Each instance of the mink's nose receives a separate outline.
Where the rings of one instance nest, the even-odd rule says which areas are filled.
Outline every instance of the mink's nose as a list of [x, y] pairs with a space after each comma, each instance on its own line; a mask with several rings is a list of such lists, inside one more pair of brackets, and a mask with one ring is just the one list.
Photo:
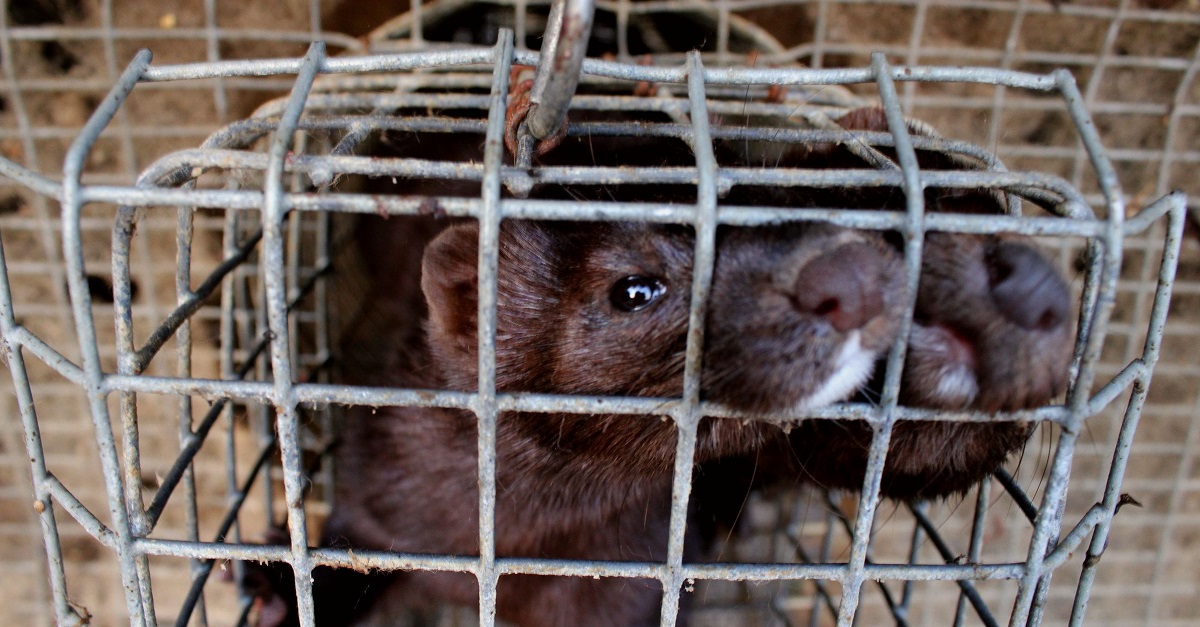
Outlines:
[[1003, 315], [1013, 322], [1027, 329], [1045, 331], [1056, 330], [1066, 323], [1070, 307], [1070, 297], [1067, 285], [1047, 260], [1035, 250], [1026, 245], [1011, 243], [1001, 243], [989, 254], [987, 259], [990, 289], [994, 302]]
[[884, 307], [880, 277], [882, 268], [880, 256], [870, 245], [852, 242], [825, 253], [808, 262], [798, 275], [795, 285], [795, 306], [799, 311], [824, 317], [841, 333], [860, 328], [882, 313]]

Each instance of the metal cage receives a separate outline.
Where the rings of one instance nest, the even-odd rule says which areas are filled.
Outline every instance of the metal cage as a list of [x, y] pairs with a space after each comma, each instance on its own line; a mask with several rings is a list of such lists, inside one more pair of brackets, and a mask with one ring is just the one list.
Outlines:
[[[681, 589], [695, 581], [782, 582], [772, 589], [769, 614], [790, 625], [799, 606], [811, 624], [853, 624], [863, 599], [875, 593], [883, 617], [910, 625], [915, 590], [938, 587], [955, 623], [1009, 624], [1082, 623], [1116, 511], [1123, 506], [1122, 484], [1152, 373], [1159, 358], [1187, 211], [1186, 196], [1172, 192], [1133, 211], [1087, 107], [1097, 96], [1064, 70], [1039, 73], [1000, 68], [891, 65], [885, 53], [873, 54], [867, 67], [826, 69], [729, 67], [743, 58], [728, 50], [730, 6], [717, 2], [716, 27], [725, 37], [714, 54], [659, 55], [655, 66], [589, 59], [581, 64], [585, 85], [653, 81], [665, 89], [656, 97], [578, 95], [573, 109], [662, 111], [677, 121], [654, 131], [689, 142], [697, 157], [693, 168], [608, 169], [535, 167], [538, 179], [570, 183], [652, 181], [696, 185], [697, 204], [606, 203], [591, 205], [520, 198], [532, 181], [529, 169], [503, 165], [501, 136], [512, 65], [539, 62], [506, 30], [494, 46], [396, 51], [422, 39], [420, 10], [370, 43], [374, 56], [330, 57], [318, 42], [301, 58], [155, 65], [143, 52], [127, 67], [65, 152], [61, 181], [3, 160], [0, 167], [49, 221], [51, 200], [61, 204], [61, 245], [66, 264], [50, 271], [79, 342], [47, 338], [20, 305], [29, 300], [7, 265], [0, 274], [0, 324], [22, 419], [57, 623], [86, 623], [87, 611], [74, 606], [64, 565], [63, 512], [116, 557], [130, 624], [208, 622], [211, 573], [220, 560], [281, 560], [294, 565], [302, 613], [311, 620], [307, 574], [315, 564], [470, 572], [480, 581], [480, 622], [492, 624], [497, 577], [509, 573], [643, 577], [663, 582], [662, 624], [673, 624]], [[1058, 245], [1064, 258], [1082, 250], [1078, 337], [1070, 389], [1063, 405], [991, 417], [907, 409], [896, 405], [903, 340], [893, 348], [880, 406], [843, 404], [815, 412], [813, 419], [863, 418], [876, 429], [862, 498], [822, 495], [815, 509], [798, 497], [763, 507], [798, 508], [790, 526], [773, 523], [786, 542], [764, 563], [684, 564], [682, 546], [696, 429], [701, 416], [738, 417], [699, 400], [700, 342], [689, 339], [685, 394], [681, 399], [624, 399], [496, 394], [494, 379], [494, 287], [499, 223], [502, 218], [647, 221], [694, 226], [697, 240], [692, 325], [707, 295], [716, 226], [811, 221], [903, 232], [907, 281], [917, 283], [924, 232], [1024, 233]], [[440, 211], [480, 221], [480, 386], [477, 394], [352, 387], [330, 382], [332, 294], [339, 233], [332, 216], [341, 213], [413, 214], [428, 210], [419, 198], [345, 193], [332, 184], [345, 175], [462, 177], [483, 184], [480, 198], [439, 198]], [[602, 404], [606, 413], [666, 415], [678, 426], [670, 557], [663, 565], [497, 558], [491, 548], [495, 458], [489, 436], [501, 411], [592, 413]], [[480, 418], [480, 557], [428, 556], [308, 548], [308, 516], [324, 507], [305, 484], [312, 455], [321, 453], [333, 404], [469, 408]], [[819, 116], [875, 98], [885, 106], [893, 133], [854, 138], [896, 150], [900, 168], [872, 173], [834, 172], [824, 184], [843, 186], [889, 185], [905, 191], [905, 213], [726, 206], [719, 197], [735, 184], [812, 185], [814, 175], [717, 166], [711, 151], [713, 137], [756, 137], [753, 130], [709, 125], [710, 112], [753, 112], [780, 120]], [[1044, 484], [1033, 490], [1004, 472], [978, 488], [965, 528], [938, 525], [933, 503], [879, 517], [879, 479], [892, 425], [898, 420], [984, 420], [1037, 420], [1055, 433]], [[991, 91], [975, 99], [997, 111], [1008, 92], [1032, 92], [1026, 107], [1062, 113], [1079, 143], [1072, 179], [1001, 166], [978, 172], [921, 173], [913, 144], [988, 156], [988, 152], [963, 142], [909, 136], [902, 115], [923, 87]], [[85, 175], [139, 91], [205, 82], [219, 84], [287, 76], [291, 95], [211, 134], [199, 148], [174, 151], [143, 169], [135, 182]], [[84, 499], [56, 475], [45, 451], [54, 444], [37, 388], [53, 378], [87, 400], [105, 499]], [[487, 140], [483, 164], [427, 163], [356, 155], [366, 137], [383, 130], [478, 133]], [[1080, 439], [1106, 408], [1128, 396], [1118, 426], [1105, 435], [1113, 453], [1096, 465], [1101, 487], [1072, 503], [1067, 488]], [[997, 188], [1013, 198], [1008, 216], [925, 215], [920, 189], [926, 185]], [[987, 514], [1000, 498], [1012, 500], [1020, 521], [1015, 558], [991, 559], [983, 548]], [[243, 543], [242, 508], [255, 507], [267, 521], [283, 502], [293, 542], [287, 547]], [[1128, 242], [1134, 240], [1148, 299], [1131, 321], [1111, 319], [1122, 298], [1122, 269]], [[197, 459], [221, 450], [224, 512], [198, 504]], [[97, 289], [90, 230], [111, 230], [112, 286]], [[168, 603], [154, 574], [169, 557], [189, 559], [190, 575]], [[475, 110], [479, 119], [387, 115], [406, 106]], [[746, 92], [790, 85], [794, 96], [784, 104], [746, 103]], [[142, 290], [175, 291], [171, 302], [137, 311], [134, 283]], [[828, 141], [846, 134], [811, 128], [788, 130], [785, 141]], [[112, 295], [115, 336], [96, 324], [97, 297]], [[1054, 216], [1022, 216], [1016, 194], [1045, 200]], [[143, 459], [150, 444], [172, 449], [150, 481]], [[1132, 329], [1124, 351], [1113, 358], [1107, 341], [1114, 326]], [[1068, 579], [1069, 606], [1054, 607], [1051, 585]], [[801, 51], [776, 50], [780, 60], [803, 53], [817, 60], [836, 45]], [[616, 14], [625, 16], [664, 7], [618, 3]], [[1180, 95], [1172, 129], [1195, 108]], [[173, 230], [175, 246], [155, 244], [146, 235]], [[168, 284], [146, 266], [174, 262]], [[322, 497], [336, 469], [324, 468], [315, 484]], [[820, 519], [815, 552], [803, 518]], [[604, 132], [640, 134], [644, 127], [617, 124]], [[244, 598], [231, 615], [244, 618], [250, 604]], [[259, 505], [248, 505], [255, 484], [264, 496]], [[881, 549], [886, 529], [899, 551]], [[583, 123], [570, 125], [571, 134], [597, 131]], [[174, 342], [174, 364], [159, 353]], [[10, 91], [22, 85], [9, 68]], [[219, 309], [204, 306], [219, 292]]]

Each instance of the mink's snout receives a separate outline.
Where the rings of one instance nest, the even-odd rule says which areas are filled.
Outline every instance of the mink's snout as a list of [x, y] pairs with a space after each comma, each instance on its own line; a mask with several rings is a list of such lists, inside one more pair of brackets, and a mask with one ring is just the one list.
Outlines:
[[899, 255], [876, 234], [823, 226], [794, 225], [787, 227], [729, 229], [720, 237], [705, 332], [704, 397], [733, 408], [754, 412], [787, 410], [799, 412], [848, 398], [869, 377], [877, 357], [891, 346], [897, 337], [907, 295]]
[[857, 242], [844, 245], [823, 254], [808, 262], [798, 275], [795, 286], [796, 294], [794, 305], [800, 312], [825, 317], [836, 330], [844, 333], [864, 326], [884, 311], [881, 280], [881, 258], [874, 248], [864, 243]]
[[1066, 323], [1070, 308], [1070, 295], [1066, 284], [1050, 263], [1031, 247], [1020, 243], [1006, 242], [998, 245], [986, 255], [991, 295], [999, 311], [1009, 320], [1029, 330], [1054, 331]]

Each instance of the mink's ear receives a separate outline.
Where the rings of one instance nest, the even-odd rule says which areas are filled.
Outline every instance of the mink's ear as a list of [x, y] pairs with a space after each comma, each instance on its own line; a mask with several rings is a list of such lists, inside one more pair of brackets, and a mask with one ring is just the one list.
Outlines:
[[421, 285], [429, 310], [428, 332], [434, 342], [447, 342], [471, 352], [476, 342], [478, 299], [478, 223], [468, 222], [450, 227], [437, 236], [427, 247], [423, 256]]

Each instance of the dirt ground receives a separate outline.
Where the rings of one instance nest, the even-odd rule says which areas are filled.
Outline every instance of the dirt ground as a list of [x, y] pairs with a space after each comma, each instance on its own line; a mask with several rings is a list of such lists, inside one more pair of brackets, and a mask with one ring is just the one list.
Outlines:
[[[1066, 66], [1075, 76], [1128, 199], [1129, 215], [1173, 188], [1200, 198], [1200, 82], [1197, 78], [1200, 6], [1197, 0], [1100, 0], [993, 2], [939, 0], [934, 2], [729, 3], [737, 14], [765, 27], [804, 64], [826, 67], [867, 65], [870, 50], [885, 50], [893, 63], [992, 66], [1039, 72]], [[0, 97], [0, 154], [57, 179], [69, 144], [137, 48], [151, 48], [156, 64], [301, 55], [313, 33], [323, 34], [333, 54], [361, 51], [361, 37], [408, 6], [367, 0], [281, 0], [273, 3], [184, 0], [118, 0], [108, 17], [100, 0], [9, 0], [0, 39], [5, 71]], [[1185, 241], [1163, 351], [1122, 488], [1141, 504], [1118, 515], [1091, 599], [1089, 625], [1194, 625], [1200, 617], [1193, 590], [1200, 572], [1200, 238]], [[1036, 93], [978, 85], [908, 85], [900, 85], [908, 114], [928, 121], [946, 136], [974, 141], [995, 151], [1012, 170], [1038, 170], [1062, 176], [1095, 200], [1098, 188], [1061, 106]], [[146, 166], [171, 151], [197, 146], [219, 125], [246, 117], [263, 102], [291, 88], [287, 78], [151, 84], [135, 91], [86, 163], [88, 183], [131, 184]], [[80, 354], [67, 304], [57, 231], [58, 206], [0, 179], [0, 229], [19, 321], [73, 362]], [[12, 386], [0, 384], [0, 563], [9, 592], [0, 612], [3, 624], [53, 624], [47, 569], [32, 501], [27, 454]], [[89, 414], [79, 389], [27, 354], [47, 460], [52, 473], [104, 521], [107, 512]], [[1141, 352], [1163, 235], [1162, 225], [1127, 241], [1119, 291], [1099, 378], [1105, 381]], [[127, 620], [113, 555], [59, 511], [70, 599], [98, 626], [119, 625]], [[140, 220], [134, 246], [135, 327], [142, 335], [174, 306], [175, 212], [149, 211]], [[769, 597], [799, 624], [812, 608], [811, 583], [767, 585], [713, 585], [700, 591], [696, 625], [785, 625], [767, 606]], [[815, 548], [827, 523], [819, 497], [803, 494], [756, 500], [748, 506], [748, 523], [728, 553], [747, 560], [788, 559], [772, 531], [789, 517], [804, 517], [802, 545]], [[1125, 396], [1087, 423], [1075, 459], [1066, 520], [1075, 521], [1102, 494]], [[148, 500], [178, 451], [178, 423], [156, 417], [177, 415], [177, 398], [141, 396], [142, 492]], [[202, 538], [210, 538], [227, 506], [225, 445], [204, 446], [197, 461], [195, 478]], [[1014, 506], [993, 489], [983, 558], [988, 562], [1024, 560], [1029, 535]], [[111, 272], [112, 207], [95, 207], [84, 215], [85, 258], [99, 294]], [[173, 622], [190, 578], [185, 559], [151, 559], [159, 622]], [[910, 625], [945, 625], [954, 610], [958, 587], [930, 583], [915, 586]], [[884, 508], [874, 549], [876, 561], [907, 560], [911, 516], [900, 508]], [[217, 309], [208, 306], [193, 323], [195, 376], [218, 375]], [[214, 268], [220, 257], [223, 216], [204, 214], [197, 220], [193, 286]], [[236, 463], [243, 473], [255, 460], [254, 408], [216, 426], [220, 442], [233, 437]], [[1070, 611], [1081, 551], [1055, 575], [1045, 622], [1058, 625]], [[929, 515], [958, 547], [965, 547], [970, 528], [970, 503], [933, 504]], [[1017, 479], [1037, 494], [1053, 438], [1047, 432], [1036, 438], [1017, 469]], [[238, 609], [232, 584], [216, 580], [206, 588], [209, 624], [234, 624]], [[100, 302], [93, 308], [106, 369], [116, 369], [111, 305]], [[256, 496], [244, 511], [244, 537], [254, 540], [268, 518], [264, 499]], [[185, 539], [187, 512], [172, 505], [154, 537]], [[992, 581], [979, 586], [990, 606], [1007, 612], [1016, 585]], [[877, 588], [867, 587], [862, 624], [876, 624], [885, 608]], [[1076, 245], [1062, 245], [1058, 257], [1073, 278]], [[159, 359], [149, 374], [173, 374], [171, 359]], [[832, 556], [844, 559], [849, 541], [837, 535]], [[934, 564], [941, 559], [926, 543], [920, 559]], [[194, 400], [196, 416], [208, 410], [207, 401]]]

